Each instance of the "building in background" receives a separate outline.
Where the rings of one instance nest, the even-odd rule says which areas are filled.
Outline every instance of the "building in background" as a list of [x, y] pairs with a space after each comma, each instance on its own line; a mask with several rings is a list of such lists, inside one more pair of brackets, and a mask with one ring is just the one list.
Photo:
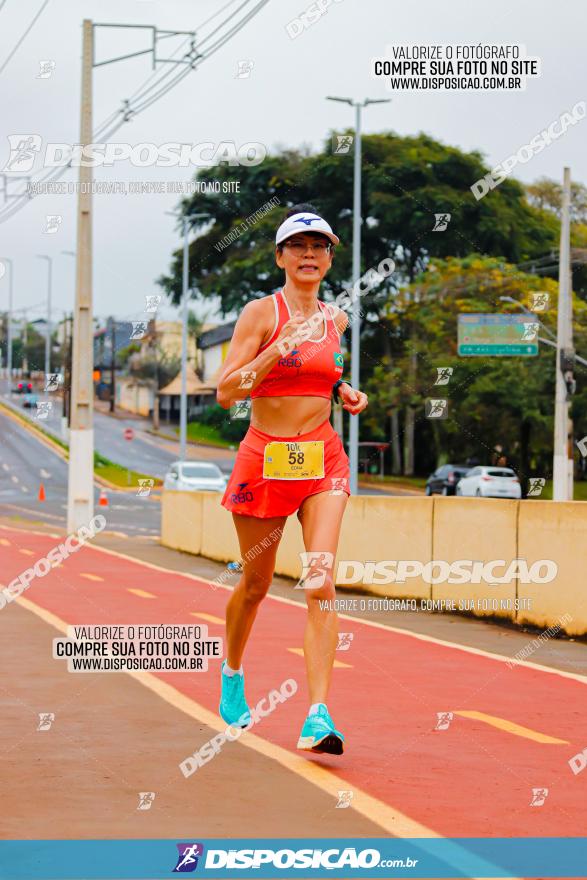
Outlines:
[[132, 375], [122, 375], [116, 377], [115, 392], [115, 399], [116, 407], [127, 412], [148, 417], [153, 413], [154, 404], [156, 396], [155, 380], [136, 377]]
[[[219, 376], [228, 351], [229, 343], [234, 331], [235, 321], [202, 331], [197, 340], [199, 376], [189, 361], [187, 369], [187, 414], [188, 420], [197, 418], [207, 406], [215, 405], [216, 399], [216, 390]], [[181, 382], [181, 375], [179, 372], [168, 385], [159, 391], [159, 411], [160, 417], [164, 422], [179, 421]]]
[[202, 333], [198, 339], [198, 347], [200, 351], [201, 374], [204, 382], [216, 389], [222, 366], [226, 358], [236, 322], [232, 321], [215, 327]]

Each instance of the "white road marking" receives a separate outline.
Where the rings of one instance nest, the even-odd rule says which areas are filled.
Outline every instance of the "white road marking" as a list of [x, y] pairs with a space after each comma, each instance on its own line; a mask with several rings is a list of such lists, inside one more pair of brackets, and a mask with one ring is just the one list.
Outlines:
[[48, 471], [43, 468], [40, 469], [40, 474], [42, 478], [46, 479], [50, 479], [51, 475]]
[[18, 483], [19, 481], [17, 476], [13, 475], [12, 474], [11, 479], [14, 483]]
[[9, 466], [5, 463], [2, 463], [2, 467], [5, 471], [9, 471], [10, 470]]

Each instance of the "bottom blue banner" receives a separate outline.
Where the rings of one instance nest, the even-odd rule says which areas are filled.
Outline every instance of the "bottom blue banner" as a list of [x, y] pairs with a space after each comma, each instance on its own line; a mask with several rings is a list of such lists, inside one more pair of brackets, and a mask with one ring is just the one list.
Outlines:
[[428, 838], [401, 839], [391, 838], [320, 839], [240, 839], [142, 840], [0, 841], [0, 877], [6, 880], [143, 880], [174, 877], [178, 874], [192, 874], [196, 877], [317, 878], [327, 877], [346, 878], [443, 878], [452, 877], [483, 878], [586, 877], [587, 838], [468, 838], [460, 839]]

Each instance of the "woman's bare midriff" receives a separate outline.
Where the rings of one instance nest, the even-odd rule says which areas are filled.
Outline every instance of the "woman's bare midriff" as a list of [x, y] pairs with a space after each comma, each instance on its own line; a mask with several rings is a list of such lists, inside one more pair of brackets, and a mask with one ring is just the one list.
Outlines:
[[309, 432], [318, 427], [330, 417], [331, 404], [329, 399], [319, 397], [291, 396], [276, 397], [257, 398], [252, 401], [251, 425], [257, 429], [273, 436], [291, 437]]

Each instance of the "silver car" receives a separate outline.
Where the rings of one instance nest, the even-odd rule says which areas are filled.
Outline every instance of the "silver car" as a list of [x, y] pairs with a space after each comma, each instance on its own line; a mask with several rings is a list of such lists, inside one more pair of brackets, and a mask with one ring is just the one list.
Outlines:
[[521, 488], [519, 480], [512, 468], [488, 466], [478, 466], [471, 469], [459, 482], [456, 489], [456, 496], [497, 497], [521, 499]]
[[170, 489], [184, 491], [209, 491], [224, 492], [227, 484], [226, 478], [215, 464], [195, 461], [177, 461], [172, 464], [164, 480], [164, 489]]

